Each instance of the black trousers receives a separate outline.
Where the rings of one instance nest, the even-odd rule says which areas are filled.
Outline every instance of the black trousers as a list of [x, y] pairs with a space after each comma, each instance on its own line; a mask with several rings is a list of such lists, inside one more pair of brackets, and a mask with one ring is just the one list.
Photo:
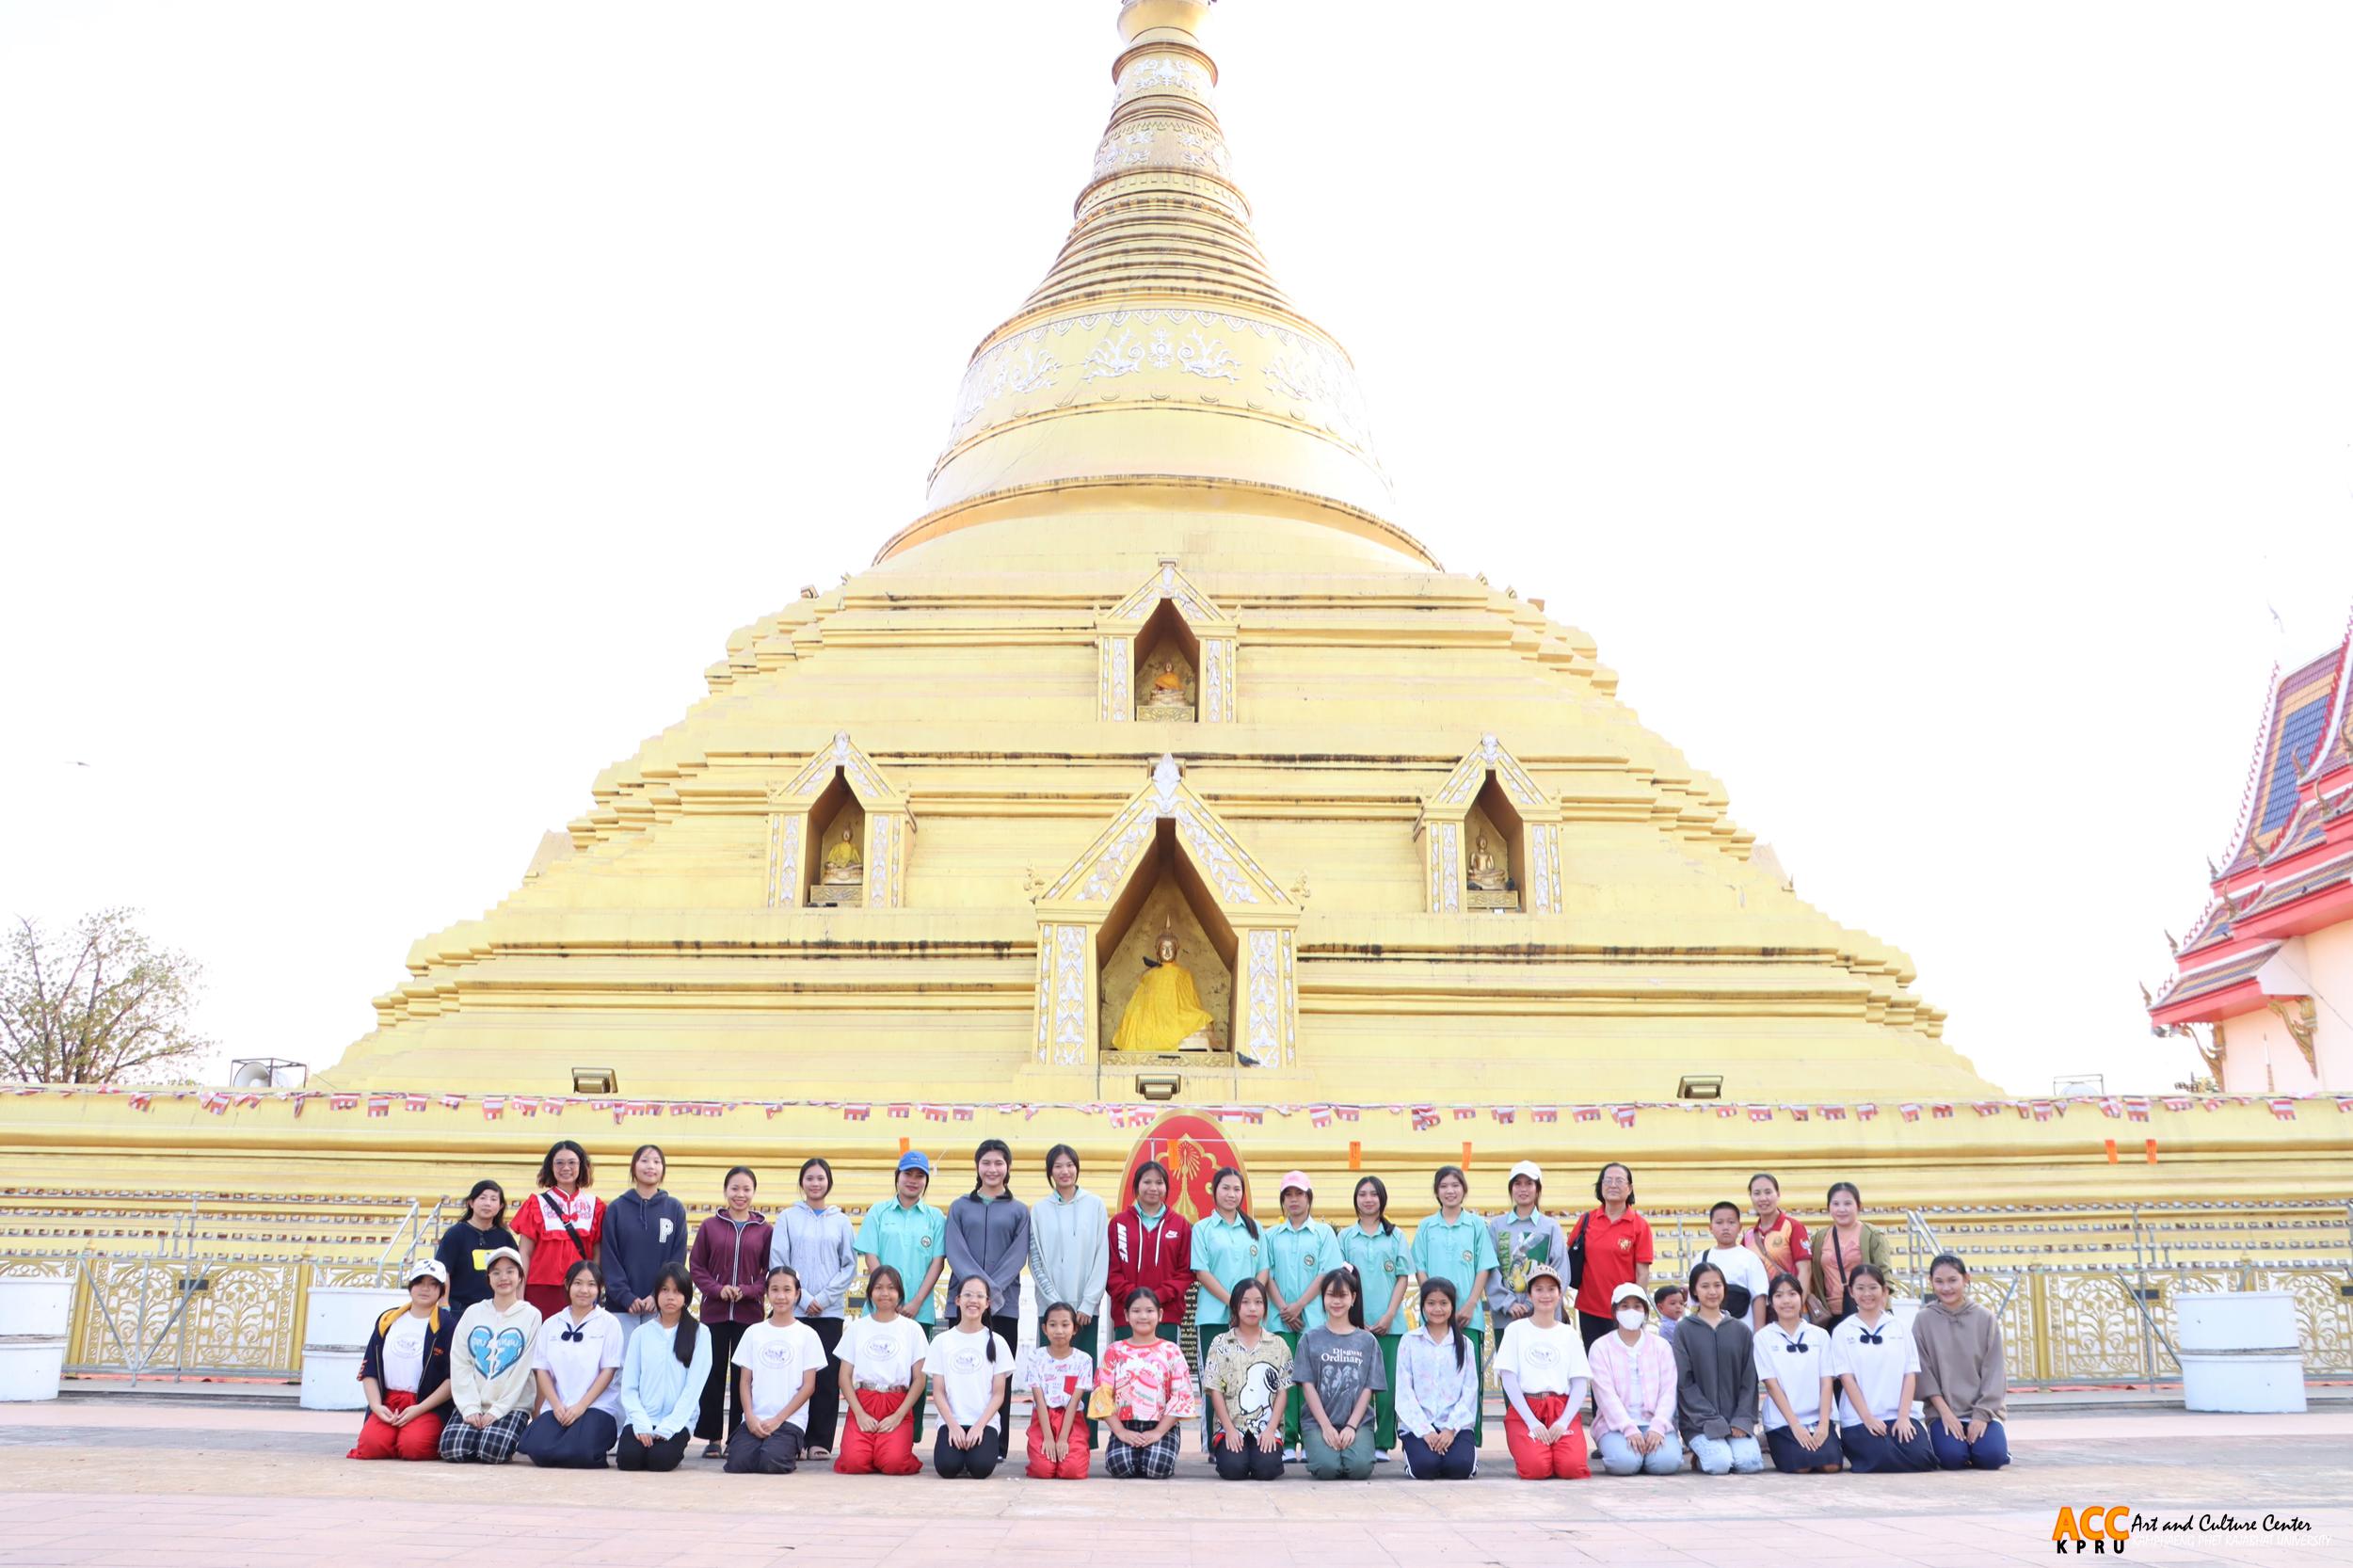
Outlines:
[[1581, 1339], [1588, 1350], [1598, 1340], [1615, 1330], [1616, 1324], [1612, 1317], [1594, 1315], [1578, 1310], [1577, 1314]]
[[615, 1453], [616, 1464], [620, 1470], [664, 1472], [675, 1470], [681, 1462], [692, 1434], [684, 1429], [665, 1438], [657, 1436], [650, 1448], [642, 1443], [631, 1425], [624, 1423]]
[[801, 1429], [788, 1422], [779, 1426], [765, 1438], [754, 1438], [746, 1425], [739, 1424], [728, 1444], [724, 1469], [728, 1474], [791, 1474], [798, 1465], [803, 1445]]
[[735, 1423], [728, 1418], [734, 1371], [730, 1358], [749, 1324], [738, 1322], [712, 1322], [705, 1325], [712, 1337], [712, 1360], [710, 1374], [702, 1394], [699, 1415], [693, 1432], [699, 1440], [723, 1442]]
[[1278, 1437], [1272, 1447], [1262, 1447], [1257, 1434], [1245, 1434], [1243, 1448], [1238, 1452], [1230, 1448], [1222, 1434], [1213, 1443], [1214, 1463], [1219, 1479], [1228, 1480], [1272, 1480], [1281, 1479], [1284, 1467]]
[[804, 1441], [806, 1448], [834, 1450], [836, 1428], [839, 1416], [840, 1368], [838, 1347], [846, 1324], [842, 1319], [823, 1317], [803, 1320], [817, 1336], [826, 1353], [826, 1362], [803, 1413], [807, 1418]]
[[[991, 1316], [985, 1320], [988, 1331], [1003, 1339], [1009, 1349], [1018, 1345], [1019, 1320], [1017, 1315], [1008, 1316]], [[1012, 1400], [1011, 1389], [1000, 1410], [998, 1421], [998, 1451], [1000, 1456], [1010, 1451], [1010, 1421]], [[1014, 1352], [1017, 1360], [1019, 1353], [1017, 1350]]]
[[978, 1480], [989, 1477], [1000, 1463], [1004, 1450], [1002, 1440], [993, 1429], [983, 1429], [973, 1447], [968, 1449], [953, 1447], [944, 1428], [936, 1434], [934, 1463], [936, 1473], [943, 1478], [966, 1477]]

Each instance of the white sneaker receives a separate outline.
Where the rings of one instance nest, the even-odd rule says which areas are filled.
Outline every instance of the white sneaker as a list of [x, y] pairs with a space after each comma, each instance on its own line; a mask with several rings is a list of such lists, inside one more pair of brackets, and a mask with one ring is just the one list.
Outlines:
[[1376, 1464], [1390, 1462], [1392, 1456], [1388, 1451], [1376, 1450], [1374, 1458]]
[[1304, 1463], [1304, 1448], [1295, 1446], [1285, 1449], [1283, 1453], [1283, 1461], [1287, 1464], [1295, 1464]]

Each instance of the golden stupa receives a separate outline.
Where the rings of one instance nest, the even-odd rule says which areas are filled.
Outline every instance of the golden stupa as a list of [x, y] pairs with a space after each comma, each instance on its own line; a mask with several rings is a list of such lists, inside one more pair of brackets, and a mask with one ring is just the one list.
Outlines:
[[[942, 1144], [1007, 1130], [1027, 1160], [1058, 1138], [1115, 1167], [1150, 1096], [1191, 1106], [1289, 1108], [1234, 1133], [1255, 1161], [1422, 1169], [1457, 1157], [1641, 1160], [1645, 1202], [1686, 1203], [1741, 1191], [1755, 1162], [1782, 1166], [1795, 1192], [1859, 1175], [1875, 1199], [2334, 1191], [2346, 1170], [2334, 1115], [2284, 1123], [2255, 1103], [2164, 1110], [2114, 1148], [2121, 1121], [2015, 1109], [1950, 1046], [1903, 952], [1806, 904], [1729, 814], [1725, 791], [1623, 707], [1591, 638], [1470, 572], [1445, 570], [1401, 523], [1349, 354], [1273, 281], [1217, 120], [1205, 0], [1126, 0], [1112, 114], [1053, 268], [971, 356], [921, 514], [882, 545], [869, 569], [736, 632], [688, 713], [595, 780], [592, 805], [495, 909], [418, 940], [373, 1030], [307, 1086], [320, 1099], [156, 1100], [135, 1112], [118, 1096], [0, 1101], [0, 1176], [101, 1182], [145, 1161], [188, 1182], [462, 1192], [466, 1173], [647, 1112], [630, 1101], [694, 1101], [695, 1119], [660, 1125], [680, 1191], [759, 1150], [833, 1154], [853, 1205], [878, 1194], [900, 1135]], [[1209, 1023], [1181, 1038], [1113, 1044], [1165, 933]], [[572, 1096], [576, 1071], [612, 1076], [595, 1109], [564, 1120], [505, 1113], [506, 1098]], [[1783, 1108], [1768, 1116], [1695, 1113], [1711, 1080], [1723, 1103]], [[1535, 1108], [1622, 1106], [1641, 1115], [1537, 1114]], [[1333, 1104], [1384, 1109], [1334, 1123]], [[353, 1102], [399, 1096], [381, 1117]]]

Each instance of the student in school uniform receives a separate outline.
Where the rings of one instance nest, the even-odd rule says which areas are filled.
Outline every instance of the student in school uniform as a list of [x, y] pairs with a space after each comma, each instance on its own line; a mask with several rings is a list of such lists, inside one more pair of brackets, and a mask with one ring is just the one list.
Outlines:
[[923, 1393], [930, 1337], [903, 1308], [904, 1285], [896, 1268], [878, 1264], [869, 1272], [866, 1313], [846, 1325], [839, 1352], [844, 1418], [842, 1441], [834, 1464], [837, 1473], [907, 1476], [919, 1473], [923, 1465], [914, 1451], [916, 1418]]
[[[924, 1200], [934, 1169], [923, 1151], [909, 1149], [897, 1161], [892, 1200], [869, 1207], [858, 1227], [856, 1249], [873, 1265], [892, 1267], [904, 1282], [905, 1294], [901, 1310], [929, 1336], [935, 1322], [935, 1291], [948, 1265], [945, 1244], [946, 1219], [942, 1210]], [[927, 1401], [919, 1400], [910, 1417], [910, 1441], [921, 1442]]]
[[1628, 1281], [1617, 1287], [1612, 1299], [1614, 1330], [1587, 1347], [1597, 1416], [1596, 1450], [1605, 1473], [1613, 1476], [1674, 1474], [1684, 1467], [1684, 1448], [1676, 1425], [1677, 1364], [1672, 1343], [1650, 1330], [1651, 1302], [1640, 1285]]
[[1468, 1480], [1477, 1473], [1478, 1448], [1472, 1432], [1482, 1394], [1481, 1368], [1475, 1348], [1460, 1326], [1454, 1285], [1444, 1277], [1433, 1277], [1421, 1284], [1421, 1329], [1404, 1336], [1398, 1352], [1395, 1397], [1400, 1437], [1408, 1476], [1416, 1480]]
[[1085, 1480], [1091, 1456], [1085, 1405], [1094, 1384], [1094, 1358], [1076, 1346], [1077, 1312], [1065, 1302], [1052, 1302], [1043, 1308], [1040, 1326], [1045, 1342], [1022, 1353], [1016, 1381], [1031, 1392], [1026, 1474], [1033, 1480]]
[[1688, 1276], [1696, 1309], [1685, 1317], [1673, 1346], [1677, 1368], [1677, 1427], [1704, 1475], [1754, 1474], [1764, 1467], [1758, 1438], [1757, 1375], [1750, 1326], [1724, 1310], [1724, 1274], [1717, 1263], [1700, 1262]]
[[476, 1303], [489, 1299], [492, 1292], [486, 1272], [489, 1256], [500, 1249], [516, 1249], [516, 1239], [504, 1224], [505, 1198], [502, 1185], [491, 1178], [477, 1179], [469, 1193], [462, 1217], [448, 1227], [437, 1247], [436, 1257], [449, 1273], [451, 1285], [445, 1304], [451, 1314], [462, 1316]]
[[1940, 1466], [1946, 1469], [2004, 1467], [2009, 1462], [2005, 1427], [2007, 1378], [2003, 1336], [1993, 1314], [1968, 1300], [1969, 1272], [1960, 1257], [1947, 1252], [1933, 1259], [1929, 1272], [1932, 1297], [1913, 1319], [1912, 1333], [1920, 1364], [1919, 1391], [1930, 1416], [1929, 1434]]
[[426, 1460], [435, 1458], [449, 1398], [450, 1352], [456, 1320], [442, 1304], [448, 1282], [446, 1269], [438, 1259], [421, 1262], [408, 1271], [408, 1304], [387, 1310], [378, 1318], [363, 1353], [360, 1375], [368, 1409], [357, 1443], [345, 1457], [363, 1460]]
[[657, 1144], [640, 1145], [632, 1159], [632, 1186], [608, 1203], [603, 1218], [600, 1254], [605, 1278], [605, 1304], [630, 1336], [652, 1321], [658, 1313], [653, 1299], [653, 1281], [663, 1267], [686, 1264], [688, 1224], [682, 1204], [661, 1186], [666, 1172], [666, 1157]]
[[[1442, 1276], [1456, 1288], [1458, 1304], [1458, 1320], [1475, 1353], [1484, 1355], [1488, 1342], [1485, 1299], [1487, 1285], [1498, 1262], [1491, 1231], [1481, 1216], [1466, 1208], [1467, 1178], [1459, 1166], [1446, 1165], [1437, 1169], [1432, 1184], [1439, 1211], [1421, 1220], [1416, 1227], [1412, 1249], [1414, 1272], [1424, 1281]], [[1475, 1412], [1472, 1441], [1475, 1447], [1483, 1441], [1483, 1411]]]
[[1291, 1399], [1292, 1349], [1267, 1326], [1271, 1289], [1257, 1280], [1243, 1280], [1233, 1288], [1228, 1304], [1233, 1322], [1219, 1339], [1206, 1364], [1201, 1392], [1211, 1409], [1213, 1437], [1211, 1453], [1220, 1480], [1269, 1480], [1282, 1479], [1282, 1414]]
[[764, 1315], [764, 1281], [773, 1231], [767, 1217], [753, 1207], [758, 1186], [756, 1172], [744, 1165], [729, 1169], [723, 1181], [724, 1206], [697, 1227], [689, 1253], [689, 1269], [700, 1296], [699, 1319], [711, 1338], [712, 1365], [702, 1395], [695, 1433], [705, 1445], [704, 1459], [724, 1458], [726, 1439], [732, 1424], [729, 1418], [733, 1352], [744, 1331]]
[[933, 1338], [927, 1360], [928, 1382], [940, 1424], [934, 1449], [934, 1467], [941, 1478], [987, 1480], [1004, 1456], [998, 1416], [1010, 1398], [1010, 1382], [1016, 1366], [1007, 1340], [990, 1327], [990, 1283], [977, 1272], [966, 1278], [954, 1294], [955, 1323]]
[[1694, 1262], [1716, 1265], [1726, 1283], [1722, 1311], [1753, 1329], [1768, 1319], [1768, 1275], [1760, 1256], [1740, 1242], [1740, 1210], [1737, 1205], [1726, 1199], [1714, 1205], [1709, 1215], [1711, 1244], [1703, 1249]]
[[1382, 1346], [1385, 1387], [1375, 1394], [1375, 1462], [1385, 1462], [1397, 1447], [1399, 1428], [1397, 1399], [1401, 1382], [1399, 1361], [1407, 1330], [1403, 1306], [1412, 1287], [1415, 1270], [1411, 1242], [1386, 1216], [1387, 1191], [1381, 1178], [1367, 1175], [1356, 1181], [1352, 1201], [1356, 1219], [1337, 1233], [1341, 1261], [1355, 1269], [1364, 1286], [1367, 1326]]
[[[1306, 1173], [1295, 1169], [1283, 1176], [1278, 1196], [1283, 1219], [1263, 1231], [1268, 1265], [1265, 1279], [1273, 1311], [1270, 1325], [1296, 1354], [1300, 1336], [1314, 1323], [1321, 1309], [1315, 1296], [1321, 1276], [1343, 1261], [1336, 1233], [1329, 1224], [1312, 1216], [1313, 1190]], [[1287, 1406], [1281, 1435], [1286, 1462], [1300, 1461], [1301, 1411], [1297, 1402]]]
[[1534, 1265], [1529, 1272], [1530, 1317], [1514, 1323], [1505, 1333], [1494, 1362], [1507, 1400], [1506, 1435], [1518, 1475], [1524, 1480], [1586, 1479], [1591, 1473], [1580, 1416], [1590, 1386], [1591, 1368], [1579, 1328], [1562, 1318], [1564, 1291], [1560, 1271], [1552, 1265]]
[[551, 1145], [536, 1176], [536, 1192], [518, 1206], [509, 1229], [526, 1265], [525, 1297], [547, 1320], [564, 1314], [569, 1306], [568, 1280], [572, 1267], [579, 1262], [599, 1263], [606, 1207], [590, 1190], [594, 1169], [584, 1147], [567, 1138]]
[[1110, 1405], [1104, 1447], [1107, 1474], [1115, 1479], [1165, 1480], [1173, 1477], [1181, 1445], [1181, 1423], [1196, 1414], [1199, 1401], [1192, 1374], [1176, 1343], [1158, 1337], [1159, 1299], [1153, 1292], [1138, 1288], [1126, 1304], [1131, 1335], [1107, 1349], [1097, 1374], [1097, 1398]]
[[1802, 1282], [1793, 1273], [1777, 1274], [1769, 1285], [1769, 1322], [1754, 1336], [1757, 1368], [1762, 1384], [1760, 1408], [1768, 1450], [1776, 1469], [1785, 1474], [1834, 1473], [1843, 1468], [1844, 1457], [1835, 1420], [1836, 1400], [1829, 1334], [1805, 1319], [1806, 1294]]
[[664, 1472], [677, 1469], [690, 1442], [713, 1352], [712, 1336], [688, 1308], [694, 1287], [685, 1266], [667, 1262], [657, 1271], [650, 1285], [656, 1309], [652, 1320], [628, 1339], [621, 1380], [624, 1421], [616, 1441], [616, 1461], [618, 1469]]
[[818, 1335], [795, 1317], [803, 1282], [790, 1266], [773, 1266], [768, 1272], [763, 1294], [768, 1316], [745, 1331], [733, 1355], [739, 1377], [738, 1400], [744, 1419], [729, 1439], [725, 1468], [728, 1474], [787, 1475], [795, 1470], [806, 1448], [805, 1412], [828, 1362]]
[[583, 1259], [572, 1263], [565, 1282], [567, 1306], [542, 1321], [532, 1359], [542, 1410], [527, 1426], [518, 1443], [519, 1451], [541, 1467], [602, 1468], [617, 1436], [620, 1413], [618, 1384], [626, 1333], [600, 1301], [604, 1284], [596, 1263]]
[[792, 1267], [806, 1286], [796, 1308], [796, 1320], [812, 1331], [827, 1352], [827, 1364], [804, 1413], [805, 1453], [813, 1460], [832, 1456], [840, 1400], [839, 1342], [844, 1328], [847, 1298], [857, 1275], [856, 1236], [843, 1209], [828, 1201], [835, 1179], [829, 1162], [820, 1156], [804, 1160], [797, 1176], [803, 1199], [784, 1209], [773, 1228], [769, 1263]]
[[441, 1429], [438, 1449], [440, 1459], [455, 1463], [504, 1464], [512, 1454], [538, 1402], [532, 1353], [542, 1320], [539, 1312], [521, 1297], [524, 1267], [517, 1249], [504, 1247], [492, 1250], [483, 1267], [492, 1296], [469, 1307], [456, 1324], [451, 1358], [451, 1396], [449, 1415]]
[[1853, 1470], [1859, 1473], [1919, 1471], [1936, 1468], [1937, 1461], [1926, 1426], [1918, 1417], [1915, 1398], [1920, 1364], [1913, 1337], [1888, 1309], [1886, 1279], [1877, 1264], [1856, 1264], [1845, 1281], [1855, 1312], [1831, 1331], [1831, 1354], [1839, 1387], [1840, 1445]]
[[[1268, 1254], [1259, 1225], [1245, 1210], [1245, 1181], [1238, 1170], [1227, 1166], [1214, 1172], [1211, 1178], [1213, 1211], [1192, 1227], [1192, 1267], [1199, 1289], [1194, 1307], [1199, 1365], [1203, 1373], [1217, 1337], [1225, 1332], [1230, 1321], [1230, 1292], [1245, 1279], [1268, 1280]], [[1213, 1438], [1206, 1410], [1201, 1415], [1205, 1452]]]

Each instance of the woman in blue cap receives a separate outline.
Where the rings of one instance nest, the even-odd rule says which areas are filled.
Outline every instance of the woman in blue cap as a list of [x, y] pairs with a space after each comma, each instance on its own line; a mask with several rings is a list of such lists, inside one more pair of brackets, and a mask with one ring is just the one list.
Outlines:
[[[872, 1206], [864, 1215], [856, 1238], [856, 1252], [871, 1260], [870, 1267], [886, 1266], [895, 1269], [907, 1287], [901, 1310], [927, 1332], [935, 1325], [935, 1292], [948, 1260], [944, 1243], [946, 1224], [944, 1212], [923, 1201], [932, 1174], [931, 1162], [923, 1152], [910, 1149], [898, 1159], [892, 1201]], [[913, 1414], [913, 1438], [920, 1439], [924, 1407], [919, 1402]]]

